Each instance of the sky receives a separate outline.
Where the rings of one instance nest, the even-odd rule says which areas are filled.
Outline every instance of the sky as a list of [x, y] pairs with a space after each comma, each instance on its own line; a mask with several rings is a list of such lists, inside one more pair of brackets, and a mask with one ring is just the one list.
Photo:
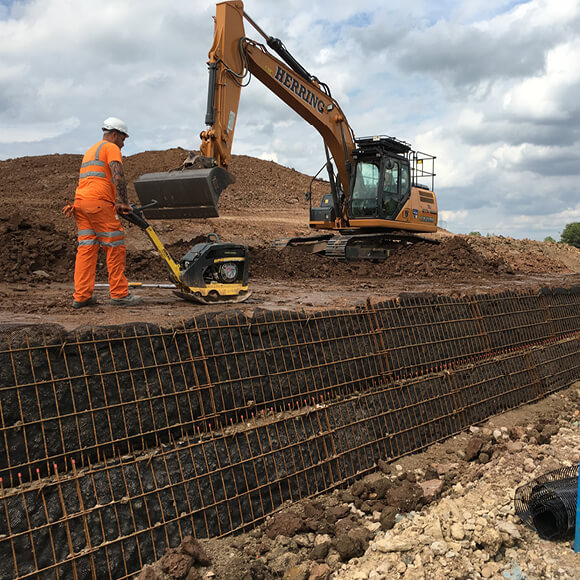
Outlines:
[[[411, 143], [414, 149], [434, 155], [440, 226], [454, 232], [558, 240], [566, 224], [580, 220], [580, 0], [348, 0], [245, 0], [244, 9], [267, 34], [279, 38], [306, 69], [329, 86], [357, 136], [390, 135]], [[204, 0], [101, 0], [97, 3], [77, 0], [0, 0], [0, 159], [57, 153], [82, 153], [99, 138], [103, 118], [120, 116], [131, 130], [122, 154], [181, 147], [187, 150], [199, 150], [199, 134], [204, 128], [207, 93], [207, 55], [212, 43], [215, 2]], [[232, 154], [268, 159], [312, 176], [317, 173], [325, 161], [322, 137], [255, 78], [242, 91]], [[261, 42], [259, 34], [247, 24], [246, 35]]]

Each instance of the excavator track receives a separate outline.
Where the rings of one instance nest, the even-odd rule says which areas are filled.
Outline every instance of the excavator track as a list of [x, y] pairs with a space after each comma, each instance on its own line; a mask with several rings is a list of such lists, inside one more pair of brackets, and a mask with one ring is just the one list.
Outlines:
[[403, 246], [419, 243], [439, 244], [439, 241], [411, 234], [391, 232], [387, 233], [358, 234], [346, 235], [337, 235], [328, 240], [324, 252], [324, 256], [346, 262], [351, 261], [383, 261], [395, 251]]
[[282, 238], [276, 239], [272, 244], [273, 249], [283, 249], [287, 247], [303, 246], [308, 245], [314, 245], [320, 243], [318, 242], [326, 241], [332, 238], [334, 234], [321, 234], [321, 235], [301, 237], [302, 236], [287, 238]]

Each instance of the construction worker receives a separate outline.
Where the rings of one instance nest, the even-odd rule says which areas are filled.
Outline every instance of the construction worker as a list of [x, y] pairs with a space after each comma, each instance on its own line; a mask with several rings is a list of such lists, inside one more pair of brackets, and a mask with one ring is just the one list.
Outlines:
[[134, 306], [142, 302], [140, 298], [129, 293], [128, 283], [125, 275], [126, 249], [123, 230], [118, 214], [129, 212], [131, 208], [128, 201], [127, 188], [122, 162], [121, 150], [128, 135], [127, 124], [117, 117], [109, 117], [102, 123], [103, 139], [88, 149], [83, 158], [74, 203], [62, 210], [66, 213], [74, 215], [78, 228], [78, 246], [75, 265], [74, 282], [75, 286], [73, 308], [80, 308], [93, 305], [97, 303], [93, 295], [99, 246], [105, 249], [111, 304], [119, 306]]

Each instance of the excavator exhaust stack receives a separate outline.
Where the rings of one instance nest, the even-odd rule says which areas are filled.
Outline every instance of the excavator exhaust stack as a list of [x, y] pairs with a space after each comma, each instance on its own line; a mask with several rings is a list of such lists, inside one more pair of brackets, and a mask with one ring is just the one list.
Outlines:
[[150, 206], [154, 200], [158, 203], [142, 211], [147, 219], [178, 219], [219, 217], [217, 205], [221, 192], [229, 185], [235, 182], [235, 177], [226, 170], [220, 167], [199, 169], [186, 169], [178, 171], [143, 174], [133, 183], [142, 206]]

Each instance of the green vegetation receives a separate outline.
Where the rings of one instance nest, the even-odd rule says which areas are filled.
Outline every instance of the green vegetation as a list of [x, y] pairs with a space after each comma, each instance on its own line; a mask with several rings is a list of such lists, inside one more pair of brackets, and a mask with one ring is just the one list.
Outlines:
[[473, 231], [468, 234], [470, 236], [477, 236], [481, 237], [481, 233], [477, 231]]
[[549, 236], [546, 236], [543, 241], [546, 242], [554, 242], [555, 244], [556, 240], [553, 237]]
[[580, 222], [574, 222], [566, 225], [561, 235], [561, 239], [560, 241], [567, 244], [575, 247], [580, 248]]

